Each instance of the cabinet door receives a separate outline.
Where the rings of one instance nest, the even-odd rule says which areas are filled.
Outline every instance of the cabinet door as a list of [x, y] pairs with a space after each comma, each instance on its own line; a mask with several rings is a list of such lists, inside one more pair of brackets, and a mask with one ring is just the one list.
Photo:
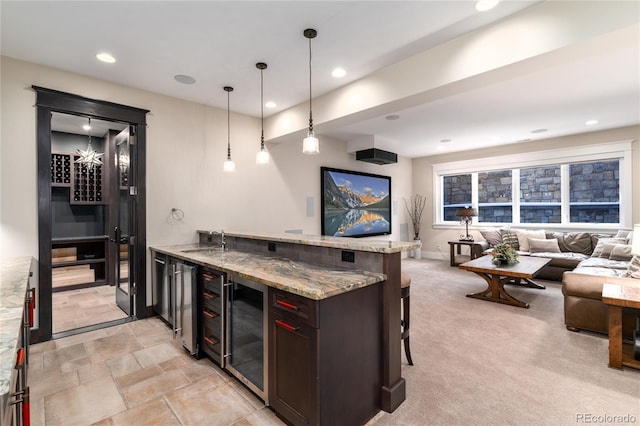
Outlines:
[[283, 316], [272, 310], [270, 317], [270, 390], [269, 401], [276, 411], [281, 414], [294, 425], [318, 424], [317, 340], [318, 330], [302, 323]]

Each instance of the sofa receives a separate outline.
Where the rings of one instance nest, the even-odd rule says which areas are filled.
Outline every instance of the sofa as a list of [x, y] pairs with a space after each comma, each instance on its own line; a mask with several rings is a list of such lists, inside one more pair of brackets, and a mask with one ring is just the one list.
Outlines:
[[[541, 270], [537, 277], [542, 279], [562, 281], [562, 290], [564, 297], [564, 314], [566, 328], [572, 331], [587, 330], [606, 334], [608, 330], [608, 306], [602, 302], [602, 288], [604, 283], [622, 283], [640, 287], [640, 257], [630, 255], [632, 235], [631, 231], [620, 231], [615, 234], [610, 234], [579, 232], [552, 232], [524, 230], [493, 229], [480, 232], [490, 246], [502, 242], [510, 244], [517, 250], [520, 255], [550, 258], [551, 262]], [[625, 308], [623, 312], [623, 335], [631, 338], [639, 311]]]

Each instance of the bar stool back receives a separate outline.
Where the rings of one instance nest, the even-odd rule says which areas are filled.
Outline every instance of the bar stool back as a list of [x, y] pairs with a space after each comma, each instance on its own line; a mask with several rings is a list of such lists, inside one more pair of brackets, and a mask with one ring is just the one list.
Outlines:
[[402, 313], [401, 325], [402, 329], [401, 339], [404, 343], [405, 354], [409, 365], [413, 365], [410, 350], [409, 332], [410, 326], [410, 291], [411, 277], [405, 273], [401, 273], [401, 291]]

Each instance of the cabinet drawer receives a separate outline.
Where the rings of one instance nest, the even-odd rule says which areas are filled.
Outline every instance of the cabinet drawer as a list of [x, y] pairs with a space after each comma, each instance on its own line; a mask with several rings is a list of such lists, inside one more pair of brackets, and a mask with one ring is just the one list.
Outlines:
[[203, 306], [203, 310], [207, 309], [218, 315], [221, 313], [221, 309], [222, 303], [221, 297], [217, 294], [210, 291], [205, 288], [202, 293]]
[[202, 272], [203, 289], [211, 293], [221, 296], [222, 292], [222, 286], [221, 282], [224, 276], [208, 271]]
[[277, 290], [273, 290], [271, 294], [271, 306], [274, 311], [283, 315], [301, 322], [315, 328], [318, 328], [317, 309], [317, 301], [306, 298], [286, 292]]
[[203, 326], [203, 347], [204, 351], [213, 357], [216, 361], [220, 362], [222, 360], [220, 358], [222, 354], [222, 346], [220, 336], [218, 335], [206, 326]]
[[222, 320], [220, 315], [212, 311], [205, 308], [203, 311], [202, 317], [204, 326], [208, 329], [218, 337], [221, 337], [222, 333], [221, 334], [222, 328]]

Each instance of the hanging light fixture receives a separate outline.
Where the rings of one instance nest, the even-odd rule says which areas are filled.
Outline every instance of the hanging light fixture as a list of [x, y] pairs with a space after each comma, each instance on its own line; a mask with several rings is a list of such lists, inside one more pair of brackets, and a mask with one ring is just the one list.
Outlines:
[[227, 158], [224, 164], [224, 172], [235, 172], [235, 165], [231, 158], [230, 139], [230, 105], [229, 107], [230, 92], [233, 91], [233, 87], [225, 86], [224, 89], [227, 93], [227, 113], [228, 135]]
[[305, 37], [309, 40], [309, 104], [310, 108], [309, 119], [309, 127], [307, 137], [303, 141], [303, 148], [302, 152], [305, 154], [319, 154], [319, 141], [314, 135], [313, 127], [312, 108], [312, 98], [311, 83], [312, 71], [311, 62], [312, 58], [311, 47], [311, 39], [315, 38], [318, 32], [314, 29], [306, 29], [303, 33]]
[[264, 142], [264, 115], [263, 84], [263, 70], [267, 68], [267, 64], [262, 62], [257, 62], [256, 67], [260, 70], [261, 90], [261, 128], [260, 149], [256, 155], [256, 164], [268, 164], [270, 160], [269, 152], [266, 150]]
[[77, 149], [76, 153], [80, 157], [74, 162], [78, 164], [85, 165], [89, 170], [93, 170], [94, 167], [103, 165], [101, 158], [105, 153], [98, 153], [93, 150], [91, 142], [91, 119], [89, 116], [88, 121], [88, 145], [86, 150]]

